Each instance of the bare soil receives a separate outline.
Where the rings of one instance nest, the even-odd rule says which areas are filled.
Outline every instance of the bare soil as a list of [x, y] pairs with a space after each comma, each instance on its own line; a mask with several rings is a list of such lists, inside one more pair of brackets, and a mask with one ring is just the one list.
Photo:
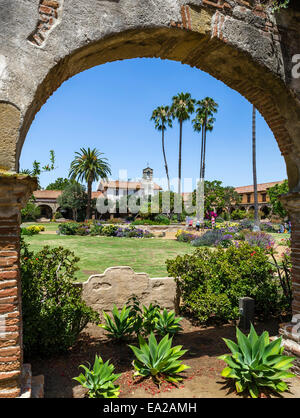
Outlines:
[[[190, 369], [183, 373], [184, 379], [176, 386], [165, 382], [159, 387], [154, 384], [151, 379], [133, 378], [133, 368], [131, 364], [133, 359], [133, 353], [126, 343], [116, 344], [107, 339], [102, 328], [94, 326], [89, 327], [80, 337], [77, 343], [69, 353], [49, 359], [26, 359], [32, 366], [33, 375], [43, 374], [45, 378], [45, 398], [83, 398], [87, 392], [71, 378], [79, 375], [82, 369], [77, 368], [80, 364], [93, 363], [96, 354], [101, 355], [104, 361], [110, 358], [115, 367], [115, 373], [123, 373], [118, 380], [121, 389], [120, 398], [209, 398], [242, 397], [235, 392], [234, 387], [230, 381], [224, 379], [219, 375], [226, 364], [217, 357], [229, 351], [221, 338], [227, 338], [235, 340], [235, 325], [205, 328], [193, 325], [189, 320], [183, 319], [183, 333], [174, 337], [172, 345], [181, 345], [189, 351], [182, 357], [184, 364], [189, 365]], [[278, 335], [278, 323], [274, 320], [254, 325], [259, 334], [267, 329], [272, 337]], [[290, 385], [290, 390], [281, 396], [300, 398], [300, 377], [289, 379]], [[277, 395], [266, 393], [262, 397], [272, 397]], [[130, 344], [137, 345], [137, 340], [131, 340]]]

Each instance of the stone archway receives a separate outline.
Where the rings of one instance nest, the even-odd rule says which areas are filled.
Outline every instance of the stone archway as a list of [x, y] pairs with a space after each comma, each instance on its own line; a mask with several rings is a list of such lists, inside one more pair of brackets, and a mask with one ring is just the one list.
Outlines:
[[53, 215], [53, 210], [50, 205], [42, 204], [38, 204], [40, 205], [36, 205], [40, 208], [41, 214], [40, 212], [40, 217], [43, 218], [52, 219]]
[[[108, 1], [78, 0], [76, 6], [67, 0], [29, 0], [25, 2], [11, 0], [2, 2], [0, 6], [0, 37], [3, 47], [0, 53], [0, 239], [0, 314], [5, 316], [6, 338], [0, 345], [0, 396], [18, 396], [20, 392], [20, 375], [22, 364], [22, 328], [19, 269], [19, 231], [21, 207], [36, 187], [36, 181], [28, 177], [17, 175], [21, 150], [29, 128], [36, 114], [51, 94], [67, 79], [84, 70], [110, 61], [140, 57], [154, 57], [179, 61], [207, 72], [239, 92], [257, 107], [273, 132], [286, 163], [290, 189], [290, 193], [283, 200], [290, 213], [292, 230], [293, 287], [294, 291], [293, 312], [300, 315], [300, 253], [298, 241], [300, 235], [300, 81], [292, 77], [293, 58], [300, 43], [299, 5], [295, 2], [286, 10], [276, 17], [257, 0], [144, 0], [122, 0]], [[288, 339], [294, 343], [297, 337], [286, 326], [282, 331]]]

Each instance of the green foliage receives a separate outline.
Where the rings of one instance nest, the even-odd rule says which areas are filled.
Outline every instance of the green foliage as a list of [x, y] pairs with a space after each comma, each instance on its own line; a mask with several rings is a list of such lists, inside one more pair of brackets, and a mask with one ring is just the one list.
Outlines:
[[73, 220], [76, 221], [78, 220], [80, 213], [84, 212], [87, 205], [87, 201], [88, 199], [87, 194], [85, 190], [85, 187], [80, 184], [75, 182], [70, 184], [64, 189], [62, 194], [58, 197], [57, 201], [60, 207], [64, 209], [68, 209], [72, 210], [73, 216]]
[[[219, 180], [209, 181], [205, 180], [204, 185], [204, 199], [205, 197], [204, 206], [204, 212], [206, 213], [210, 212], [214, 207], [218, 213], [222, 213], [225, 208], [230, 209], [233, 204], [240, 202], [240, 197], [233, 187], [226, 186], [225, 188]], [[192, 200], [193, 205], [196, 205], [196, 190], [194, 190]]]
[[41, 211], [40, 207], [36, 206], [34, 202], [36, 200], [33, 198], [30, 200], [29, 200], [24, 209], [21, 210], [21, 216], [22, 222], [25, 222], [36, 221], [36, 219], [40, 217], [41, 213]]
[[277, 392], [283, 392], [287, 390], [289, 386], [282, 380], [296, 376], [288, 371], [292, 367], [292, 363], [295, 358], [282, 355], [284, 347], [281, 347], [282, 337], [270, 342], [268, 331], [263, 332], [259, 338], [252, 324], [249, 336], [244, 335], [238, 328], [236, 330], [237, 344], [232, 341], [227, 339], [223, 339], [232, 353], [220, 356], [219, 359], [224, 360], [228, 365], [221, 373], [222, 377], [234, 379], [237, 392], [240, 393], [248, 390], [252, 398], [257, 398], [260, 394], [260, 389], [265, 388], [269, 388]]
[[105, 225], [104, 227], [103, 225], [102, 231], [102, 235], [109, 236], [115, 236], [116, 233], [118, 229], [118, 226], [114, 225]]
[[37, 253], [31, 252], [26, 244], [22, 242], [21, 261], [23, 328], [23, 344], [26, 355], [36, 355], [47, 356], [66, 351], [76, 342], [79, 334], [89, 322], [95, 322], [99, 321], [99, 315], [86, 305], [81, 298], [81, 289], [74, 286], [75, 273], [78, 269], [77, 264], [79, 260], [72, 252], [61, 247], [51, 249], [47, 246]]
[[88, 389], [88, 398], [118, 398], [119, 393], [119, 387], [113, 383], [122, 375], [120, 374], [113, 374], [114, 366], [111, 364], [109, 364], [109, 360], [104, 364], [101, 357], [96, 355], [94, 364], [92, 369], [90, 371], [90, 364], [89, 368], [83, 365], [78, 366], [84, 369], [85, 374], [81, 373], [78, 377], [72, 378], [79, 382], [83, 387]]
[[59, 233], [63, 235], [75, 235], [78, 233], [79, 225], [81, 225], [75, 222], [67, 222], [59, 224], [58, 229]]
[[195, 237], [195, 239], [191, 241], [191, 245], [195, 247], [212, 246], [219, 240], [222, 238], [223, 234], [220, 230], [209, 230], [199, 237]]
[[158, 220], [160, 221], [148, 219], [140, 220], [136, 220], [132, 222], [131, 221], [131, 225], [168, 225], [170, 224], [170, 220], [168, 218], [165, 220]]
[[273, 0], [272, 7], [272, 11], [274, 12], [278, 12], [282, 9], [284, 9], [288, 8], [290, 1], [291, 0]]
[[173, 311], [168, 312], [165, 308], [161, 314], [161, 307], [156, 303], [151, 304], [147, 307], [143, 305], [141, 309], [140, 299], [136, 295], [132, 295], [128, 300], [126, 304], [130, 309], [130, 313], [129, 317], [131, 321], [133, 321], [134, 330], [137, 335], [141, 334], [146, 336], [150, 334], [151, 332], [155, 332], [164, 337], [165, 333], [174, 334], [178, 332], [182, 329], [179, 323], [183, 318], [176, 318]]
[[238, 308], [238, 302], [240, 297], [250, 297], [255, 298], [256, 314], [262, 317], [281, 314], [284, 302], [278, 280], [274, 275], [274, 269], [269, 262], [268, 255], [263, 249], [251, 247], [249, 244], [241, 242], [239, 246], [231, 246], [227, 249], [219, 248], [212, 250], [205, 248], [199, 248], [191, 255], [178, 256], [173, 260], [166, 261], [169, 276], [175, 278], [183, 301], [183, 310], [202, 322], [216, 319], [221, 322], [237, 319], [239, 315]]
[[23, 169], [19, 172], [25, 174], [35, 177], [37, 177], [38, 187], [40, 189], [39, 177], [40, 173], [53, 171], [55, 168], [55, 154], [53, 150], [50, 150], [50, 163], [47, 164], [42, 167], [41, 168], [41, 163], [35, 160], [32, 165], [32, 169]]
[[154, 304], [150, 303], [151, 304], [147, 307], [143, 305], [142, 312], [143, 321], [142, 328], [145, 335], [149, 335], [151, 333], [156, 329], [156, 324], [158, 319], [159, 311], [160, 313], [160, 308], [158, 304]]
[[95, 148], [91, 149], [80, 148], [80, 152], [75, 152], [75, 157], [70, 166], [69, 176], [72, 180], [85, 181], [87, 184], [87, 194], [86, 217], [88, 219], [90, 219], [91, 211], [92, 189], [92, 183], [99, 180], [100, 178], [106, 180], [108, 175], [111, 174], [110, 166], [106, 158], [100, 157], [104, 154], [100, 152]]
[[32, 236], [40, 233], [40, 232], [45, 230], [46, 229], [42, 226], [33, 225], [23, 228], [21, 228], [21, 235], [23, 235]]
[[99, 324], [99, 326], [107, 331], [109, 337], [114, 339], [120, 341], [132, 334], [134, 330], [134, 324], [131, 316], [130, 315], [131, 310], [125, 305], [122, 309], [120, 313], [115, 304], [112, 311], [112, 318], [105, 312], [103, 310], [103, 315], [105, 320], [105, 324]]
[[159, 335], [164, 336], [167, 334], [173, 335], [183, 330], [179, 322], [184, 318], [180, 317], [176, 318], [175, 316], [175, 312], [173, 311], [168, 312], [165, 308], [162, 313], [159, 312], [157, 316], [157, 320], [156, 322], [155, 329]]
[[247, 216], [247, 215], [246, 211], [241, 210], [239, 209], [235, 209], [231, 214], [231, 219], [234, 220], [241, 220], [246, 218]]
[[138, 335], [143, 332], [143, 315], [142, 310], [140, 306], [140, 300], [138, 296], [134, 294], [127, 300], [126, 305], [130, 310], [129, 320], [132, 322], [134, 331], [136, 335]]
[[225, 293], [217, 294], [213, 293], [209, 287], [206, 292], [207, 293], [203, 293], [199, 290], [192, 292], [185, 305], [185, 308], [192, 312], [194, 317], [201, 323], [205, 323], [210, 320], [217, 324], [221, 324], [234, 318], [237, 318], [239, 314], [237, 307], [233, 307], [231, 302], [229, 298]]
[[272, 210], [273, 214], [279, 215], [282, 219], [288, 216], [287, 212], [280, 201], [279, 198], [282, 194], [287, 194], [289, 191], [288, 180], [286, 180], [281, 184], [277, 184], [274, 186], [268, 189], [268, 193], [272, 207]]
[[185, 354], [187, 350], [181, 350], [182, 346], [171, 347], [172, 343], [172, 338], [167, 334], [158, 344], [153, 333], [151, 333], [147, 343], [143, 337], [139, 336], [139, 348], [129, 345], [136, 357], [133, 363], [135, 370], [134, 376], [140, 376], [145, 377], [152, 376], [156, 383], [160, 384], [160, 380], [164, 379], [173, 383], [177, 383], [183, 378], [178, 374], [190, 367], [185, 365], [178, 359]]
[[65, 190], [66, 188], [72, 184], [74, 184], [74, 181], [67, 178], [58, 177], [54, 182], [49, 184], [46, 188], [46, 190]]

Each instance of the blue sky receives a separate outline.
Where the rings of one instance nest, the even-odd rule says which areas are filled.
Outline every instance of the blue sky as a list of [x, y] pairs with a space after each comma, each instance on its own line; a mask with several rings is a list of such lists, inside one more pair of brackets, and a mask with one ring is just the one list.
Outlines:
[[[41, 174], [41, 186], [45, 187], [58, 177], [67, 177], [70, 164], [76, 151], [83, 147], [97, 148], [108, 158], [112, 171], [112, 178], [118, 178], [120, 168], [127, 171], [129, 178], [139, 178], [144, 167], [149, 163], [154, 170], [154, 178], [164, 178], [165, 174], [161, 146], [161, 133], [155, 130], [150, 118], [152, 112], [157, 106], [170, 104], [173, 96], [180, 92], [188, 92], [198, 100], [210, 95], [219, 105], [214, 131], [208, 134], [206, 168], [206, 180], [219, 179], [224, 185], [241, 186], [252, 184], [252, 105], [238, 93], [204, 72], [176, 62], [153, 59], [135, 59], [104, 64], [79, 74], [64, 83], [49, 99], [36, 116], [28, 134], [21, 155], [21, 168], [31, 168], [35, 159], [46, 165], [49, 160], [49, 150], [54, 149], [56, 156], [56, 168], [54, 172]], [[286, 177], [286, 167], [275, 139], [263, 118], [257, 112], [257, 170], [259, 183], [281, 180]], [[182, 176], [196, 181], [199, 171], [200, 147], [200, 135], [194, 132], [189, 121], [184, 124], [183, 133]], [[179, 129], [178, 124], [175, 120], [172, 128], [166, 132], [166, 150], [169, 167], [170, 177], [176, 177], [178, 173], [178, 145]], [[189, 192], [193, 186], [187, 186], [183, 191]]]

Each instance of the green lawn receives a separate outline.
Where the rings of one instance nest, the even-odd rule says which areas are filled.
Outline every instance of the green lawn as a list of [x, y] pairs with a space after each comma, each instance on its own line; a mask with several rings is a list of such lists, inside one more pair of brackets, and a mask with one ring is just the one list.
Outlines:
[[[64, 236], [56, 235], [55, 232], [58, 228], [58, 223], [44, 223], [45, 229], [50, 234], [44, 233], [30, 237], [26, 235], [25, 239], [30, 245], [32, 250], [36, 251], [41, 249], [44, 245], [48, 245], [52, 247], [62, 246], [71, 250], [80, 258], [79, 266], [80, 270], [77, 274], [79, 281], [85, 281], [91, 274], [103, 273], [106, 268], [116, 266], [129, 266], [133, 268], [135, 272], [146, 272], [152, 277], [166, 277], [167, 273], [165, 262], [168, 259], [181, 255], [193, 252], [195, 248], [189, 244], [178, 242], [175, 240], [167, 240], [158, 238], [148, 239], [123, 238], [111, 237], [98, 237]], [[272, 234], [278, 244], [281, 239], [287, 239], [291, 234]], [[40, 225], [36, 223], [27, 223], [22, 226], [27, 226], [31, 224]]]
[[152, 277], [167, 277], [167, 272], [165, 263], [165, 259], [174, 258], [177, 256], [192, 252], [194, 248], [188, 244], [178, 242], [174, 240], [164, 240], [159, 238], [147, 239], [107, 237], [100, 237], [62, 236], [50, 234], [40, 234], [29, 237], [27, 235], [24, 240], [29, 243], [32, 250], [40, 250], [44, 245], [48, 245], [52, 247], [62, 246], [71, 250], [80, 258], [79, 266], [80, 270], [77, 274], [80, 281], [85, 281], [90, 275], [98, 273], [103, 273], [106, 268], [116, 266], [129, 266], [133, 268], [135, 272], [146, 272]]

